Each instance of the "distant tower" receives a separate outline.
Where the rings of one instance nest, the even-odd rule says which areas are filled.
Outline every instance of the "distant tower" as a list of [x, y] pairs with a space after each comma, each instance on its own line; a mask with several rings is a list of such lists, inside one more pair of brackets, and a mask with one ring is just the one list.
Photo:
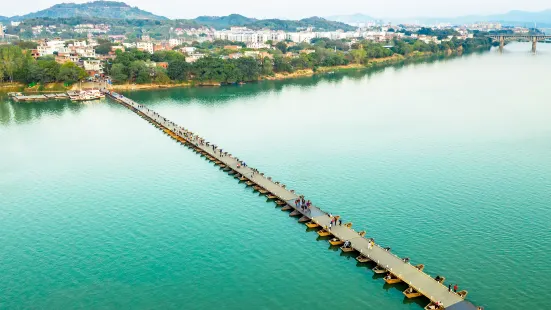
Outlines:
[[4, 28], [2, 23], [0, 23], [0, 38], [3, 39], [4, 39]]

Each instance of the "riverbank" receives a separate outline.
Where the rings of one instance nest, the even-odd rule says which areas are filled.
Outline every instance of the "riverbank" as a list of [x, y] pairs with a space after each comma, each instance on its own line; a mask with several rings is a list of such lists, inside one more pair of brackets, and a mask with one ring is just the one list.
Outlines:
[[[443, 53], [417, 52], [404, 56], [397, 54], [387, 57], [370, 59], [367, 64], [351, 64], [339, 66], [322, 67], [318, 67], [310, 69], [301, 69], [289, 73], [285, 72], [259, 77], [258, 81], [267, 80], [282, 80], [308, 77], [320, 74], [328, 74], [336, 72], [341, 72], [374, 69], [380, 69], [405, 63], [417, 63], [439, 59], [452, 58], [480, 51], [484, 51], [487, 49], [479, 49], [468, 52], [459, 49], [454, 51], [449, 50]], [[37, 93], [60, 92], [58, 91], [76, 90], [81, 88], [87, 88], [98, 87], [98, 84], [94, 83], [74, 84], [68, 87], [61, 83], [56, 83], [42, 84], [30, 87], [22, 83], [0, 83], [0, 93], [14, 92]], [[200, 82], [198, 81], [187, 81], [159, 84], [154, 83], [142, 84], [129, 83], [121, 84], [115, 84], [110, 86], [112, 90], [119, 91], [146, 90], [150, 90], [187, 87], [219, 87], [227, 84], [211, 81]]]

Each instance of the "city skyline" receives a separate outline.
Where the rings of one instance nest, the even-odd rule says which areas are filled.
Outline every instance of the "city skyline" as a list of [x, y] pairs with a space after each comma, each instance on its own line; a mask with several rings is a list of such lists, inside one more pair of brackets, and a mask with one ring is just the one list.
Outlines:
[[[257, 1], [243, 0], [236, 2], [230, 2], [214, 0], [203, 5], [200, 3], [192, 7], [166, 0], [160, 0], [153, 2], [141, 0], [129, 0], [124, 2], [131, 6], [136, 6], [144, 10], [173, 19], [178, 18], [194, 18], [198, 16], [222, 16], [232, 14], [240, 14], [248, 17], [259, 18], [269, 18], [298, 19], [313, 16], [323, 17], [333, 15], [343, 15], [360, 13], [377, 18], [395, 19], [400, 18], [448, 18], [469, 15], [485, 15], [506, 13], [512, 10], [539, 11], [550, 9], [548, 2], [541, 0], [527, 0], [520, 3], [512, 0], [502, 1], [488, 1], [481, 3], [475, 0], [466, 0], [455, 3], [448, 3], [444, 7], [434, 0], [420, 0], [413, 2], [400, 0], [397, 4], [391, 7], [379, 2], [354, 0], [345, 7], [337, 9], [332, 2], [326, 2], [327, 5], [319, 1], [307, 0], [299, 2], [287, 0], [281, 0], [276, 7], [270, 7], [268, 11], [264, 6], [259, 6]], [[0, 15], [7, 16], [23, 15], [45, 9], [65, 1], [57, 0], [33, 0], [31, 9], [26, 5], [16, 2], [9, 2], [4, 4]], [[78, 0], [66, 2], [82, 3], [91, 2]]]

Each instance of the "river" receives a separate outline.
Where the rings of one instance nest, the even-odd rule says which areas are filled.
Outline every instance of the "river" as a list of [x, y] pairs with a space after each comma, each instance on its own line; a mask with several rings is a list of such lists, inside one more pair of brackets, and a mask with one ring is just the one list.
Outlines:
[[[406, 65], [377, 71], [329, 75], [286, 81], [272, 81], [229, 87], [130, 92], [128, 96], [209, 139], [328, 210], [343, 217], [400, 256], [409, 256], [413, 264], [424, 263], [426, 273], [446, 276], [447, 281], [469, 291], [468, 300], [487, 309], [547, 309], [551, 251], [551, 113], [548, 71], [551, 66], [551, 44], [538, 44], [538, 55], [530, 54], [530, 43], [507, 44], [503, 54], [493, 51], [429, 63]], [[133, 113], [107, 99], [99, 103], [84, 104], [67, 102], [13, 103], [0, 98], [0, 308], [75, 309], [133, 308], [138, 309], [284, 309], [311, 308], [386, 309], [422, 309], [427, 299], [404, 300], [404, 285], [388, 286], [365, 266], [357, 266], [354, 257], [344, 256], [270, 203], [186, 148], [179, 145]]]

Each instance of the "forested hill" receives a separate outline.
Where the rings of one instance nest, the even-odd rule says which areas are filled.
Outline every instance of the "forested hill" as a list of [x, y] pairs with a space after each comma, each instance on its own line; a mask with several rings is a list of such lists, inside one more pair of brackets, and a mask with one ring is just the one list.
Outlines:
[[193, 20], [198, 24], [205, 25], [218, 29], [228, 28], [232, 26], [244, 26], [253, 29], [261, 29], [265, 28], [275, 30], [295, 31], [303, 28], [312, 27], [319, 31], [332, 31], [340, 29], [347, 31], [353, 30], [356, 28], [340, 22], [331, 21], [318, 17], [312, 17], [299, 20], [292, 20], [270, 19], [259, 20], [236, 14], [232, 14], [227, 16], [201, 16]]
[[232, 26], [242, 26], [253, 23], [257, 20], [256, 19], [247, 17], [237, 14], [231, 14], [227, 16], [199, 16], [193, 20], [199, 24], [206, 25], [215, 28], [228, 28]]
[[158, 16], [146, 11], [144, 11], [136, 7], [132, 7], [122, 2], [108, 1], [95, 1], [81, 4], [71, 3], [65, 3], [57, 4], [47, 9], [21, 16], [16, 16], [9, 19], [15, 20], [23, 20], [35, 18], [60, 18], [83, 17], [90, 17], [116, 19], [141, 19], [166, 20], [166, 17]]
[[121, 26], [121, 21], [132, 21], [130, 26], [134, 26], [138, 22], [155, 21], [157, 25], [164, 25], [178, 27], [185, 25], [195, 27], [203, 25], [217, 29], [228, 29], [233, 26], [244, 26], [253, 29], [261, 29], [265, 28], [273, 30], [296, 31], [312, 27], [317, 31], [333, 31], [341, 29], [345, 31], [350, 31], [356, 29], [347, 24], [318, 17], [312, 17], [299, 20], [265, 19], [261, 20], [247, 17], [237, 14], [231, 14], [227, 16], [200, 16], [194, 19], [182, 19], [172, 20], [128, 5], [122, 2], [108, 1], [94, 1], [82, 4], [70, 3], [57, 4], [47, 9], [25, 15], [6, 18], [10, 20], [21, 21], [32, 24], [43, 21], [50, 25], [69, 20], [74, 21], [81, 21], [86, 20], [90, 23], [103, 23]]

